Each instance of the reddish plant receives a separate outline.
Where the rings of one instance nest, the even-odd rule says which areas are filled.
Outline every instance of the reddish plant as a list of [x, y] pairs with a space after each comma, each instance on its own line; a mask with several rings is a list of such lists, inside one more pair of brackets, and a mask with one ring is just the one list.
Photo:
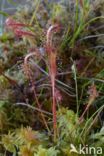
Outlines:
[[14, 32], [16, 36], [20, 37], [25, 36], [29, 36], [34, 37], [36, 36], [32, 33], [28, 31], [24, 31], [20, 29], [15, 29], [15, 30]]
[[83, 0], [81, 0], [79, 1], [82, 8], [83, 8]]
[[44, 124], [46, 127], [48, 131], [49, 132], [51, 131], [49, 129], [46, 121], [44, 115], [41, 110], [41, 106], [39, 102], [38, 98], [36, 94], [36, 88], [35, 90], [34, 80], [32, 76], [32, 71], [31, 70], [28, 62], [31, 57], [36, 56], [37, 56], [37, 52], [33, 52], [35, 53], [31, 53], [27, 54], [24, 60], [24, 66], [25, 72], [27, 76], [30, 81], [31, 85], [32, 84], [34, 96], [38, 107], [40, 110], [42, 119], [44, 123]]
[[57, 68], [56, 63], [56, 52], [54, 48], [53, 47], [52, 43], [53, 33], [55, 32], [59, 32], [60, 30], [60, 26], [59, 24], [55, 24], [55, 25], [50, 26], [47, 32], [47, 37], [46, 48], [48, 56], [49, 64], [49, 69], [51, 81], [52, 89], [52, 105], [53, 119], [53, 123], [54, 135], [54, 139], [56, 138], [57, 132], [57, 122], [56, 109], [56, 105], [55, 90], [55, 80]]
[[8, 17], [5, 23], [6, 28], [12, 30], [16, 36], [20, 37], [25, 36], [30, 36], [35, 37], [35, 35], [31, 32], [22, 30], [22, 28], [27, 27], [28, 27], [30, 26], [19, 22], [17, 22], [13, 19], [9, 17], [9, 19]]
[[88, 94], [89, 92], [89, 100], [87, 105], [79, 120], [80, 122], [83, 121], [83, 118], [85, 114], [88, 110], [94, 101], [98, 96], [98, 92], [96, 88], [95, 84], [92, 84], [90, 88], [89, 89]]
[[18, 22], [17, 22], [13, 19], [10, 17], [6, 19], [5, 24], [7, 28], [15, 28], [13, 29], [18, 28], [29, 26], [28, 25]]

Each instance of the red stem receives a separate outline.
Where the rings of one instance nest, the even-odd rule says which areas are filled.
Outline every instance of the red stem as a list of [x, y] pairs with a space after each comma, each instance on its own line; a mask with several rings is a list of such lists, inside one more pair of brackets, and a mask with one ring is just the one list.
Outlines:
[[[28, 61], [30, 57], [35, 56], [36, 56], [36, 52], [32, 53], [31, 53], [26, 56], [24, 60], [24, 64], [27, 71], [26, 71], [28, 76], [29, 76], [30, 81], [32, 85], [33, 89], [34, 96], [39, 109], [41, 110], [41, 105], [40, 104], [38, 98], [36, 94], [36, 90], [34, 85], [34, 81], [31, 75], [31, 72], [29, 68]], [[49, 129], [46, 121], [43, 113], [42, 114], [42, 110], [41, 112], [41, 116], [45, 126], [46, 126], [46, 127], [48, 131], [49, 132], [51, 131]]]
[[80, 4], [83, 9], [83, 0], [80, 0]]
[[50, 72], [50, 75], [52, 87], [52, 105], [53, 121], [54, 136], [54, 140], [56, 140], [57, 130], [57, 119], [56, 110], [56, 106], [55, 91], [55, 80], [57, 67], [56, 66], [56, 53], [53, 49], [52, 40], [53, 34], [54, 32], [58, 32], [60, 30], [60, 26], [57, 24], [54, 25], [49, 27], [49, 28], [47, 32], [47, 47], [46, 45], [48, 55], [50, 70], [49, 68]]

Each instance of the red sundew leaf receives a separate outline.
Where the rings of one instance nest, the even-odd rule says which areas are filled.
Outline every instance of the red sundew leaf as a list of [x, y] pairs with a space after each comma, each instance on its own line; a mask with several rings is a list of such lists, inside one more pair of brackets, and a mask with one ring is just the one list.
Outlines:
[[32, 32], [21, 30], [23, 28], [28, 26], [28, 25], [18, 22], [17, 22], [11, 18], [10, 17], [8, 18], [7, 19], [5, 22], [6, 27], [9, 29], [13, 30], [13, 32], [14, 32], [16, 36], [20, 37], [25, 36], [30, 36], [34, 37], [35, 36]]
[[54, 140], [56, 140], [57, 130], [57, 123], [56, 108], [56, 104], [55, 89], [55, 79], [57, 70], [56, 61], [56, 52], [54, 48], [53, 47], [52, 43], [53, 33], [61, 31], [60, 30], [60, 26], [59, 24], [55, 24], [55, 25], [50, 26], [47, 32], [47, 37], [46, 35], [47, 39], [46, 46], [46, 50], [48, 55], [50, 71], [50, 76], [52, 88], [52, 105], [53, 121], [54, 136]]
[[95, 84], [93, 83], [90, 87], [88, 91], [89, 97], [88, 103], [86, 107], [79, 120], [81, 122], [84, 117], [85, 114], [93, 103], [94, 101], [99, 95]]
[[80, 4], [83, 9], [83, 0], [80, 0]]
[[32, 33], [28, 31], [24, 31], [19, 29], [16, 29], [14, 32], [16, 36], [20, 37], [25, 36], [29, 36], [34, 37], [36, 36]]
[[27, 27], [28, 25], [18, 22], [17, 22], [11, 18], [9, 18], [11, 17], [7, 18], [5, 22], [5, 26], [8, 28], [14, 28], [15, 29], [16, 28]]
[[48, 53], [53, 51], [50, 51], [53, 49], [52, 42], [53, 33], [61, 31], [60, 30], [60, 25], [59, 24], [55, 24], [55, 25], [50, 26], [47, 32], [47, 37], [46, 35], [47, 41], [46, 43], [47, 47], [47, 51]]
[[[34, 85], [34, 81], [31, 74], [31, 70], [28, 63], [29, 59], [30, 58], [37, 55], [36, 53], [39, 51], [35, 51], [35, 52], [27, 54], [25, 58], [24, 59], [24, 66], [25, 72], [28, 78], [29, 78], [33, 88], [33, 91], [36, 102], [39, 109], [42, 110], [41, 107], [41, 105], [36, 94], [36, 89]], [[49, 132], [50, 132], [50, 131], [47, 124], [44, 114], [43, 114], [41, 110], [41, 116], [43, 120], [44, 124]]]

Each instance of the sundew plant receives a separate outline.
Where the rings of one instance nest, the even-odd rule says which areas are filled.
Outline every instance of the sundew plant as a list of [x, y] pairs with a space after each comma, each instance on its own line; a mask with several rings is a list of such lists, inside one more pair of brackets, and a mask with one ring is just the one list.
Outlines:
[[12, 15], [4, 11], [0, 11], [1, 16], [5, 17], [3, 32], [0, 36], [0, 155], [3, 156], [71, 156], [87, 155], [92, 156], [98, 155], [103, 156], [104, 150], [104, 1], [90, 0], [61, 0], [57, 1], [39, 0], [35, 0], [26, 1], [24, 5], [20, 4], [18, 8], [16, 3], [10, 0], [9, 3], [17, 8], [15, 12]]

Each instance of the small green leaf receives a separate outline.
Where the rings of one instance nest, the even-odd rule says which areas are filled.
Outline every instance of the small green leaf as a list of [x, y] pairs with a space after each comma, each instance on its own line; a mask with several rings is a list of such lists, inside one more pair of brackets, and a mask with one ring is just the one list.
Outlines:
[[6, 103], [6, 101], [0, 101], [0, 108], [2, 108]]
[[14, 0], [7, 0], [8, 2], [9, 3], [13, 5], [17, 5], [16, 1], [15, 3]]
[[6, 17], [10, 16], [7, 14], [9, 13], [3, 12], [5, 11], [0, 11], [0, 14]]
[[9, 40], [9, 38], [10, 38], [8, 34], [4, 33], [3, 33], [1, 37], [0, 35], [0, 41], [3, 42], [7, 42], [5, 41]]

